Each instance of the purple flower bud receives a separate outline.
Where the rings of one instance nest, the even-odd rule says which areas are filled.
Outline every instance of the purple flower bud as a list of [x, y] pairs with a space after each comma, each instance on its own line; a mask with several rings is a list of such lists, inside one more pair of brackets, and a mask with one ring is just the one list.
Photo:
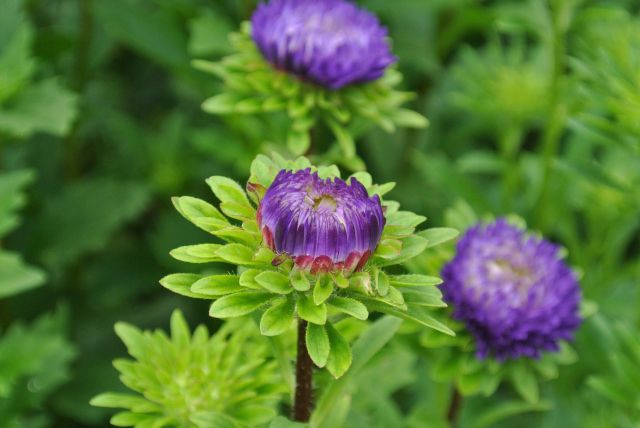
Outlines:
[[265, 58], [277, 68], [284, 70], [334, 90], [353, 83], [371, 81], [381, 77], [387, 67], [395, 61], [386, 39], [387, 31], [374, 15], [345, 0], [272, 0], [268, 3], [259, 5], [252, 17], [252, 37]]
[[366, 188], [353, 177], [349, 184], [339, 178], [329, 179], [322, 179], [309, 168], [295, 172], [284, 170], [280, 171], [260, 202], [258, 210], [258, 222], [264, 238], [264, 243], [278, 254], [285, 254], [291, 257], [299, 269], [308, 269], [313, 273], [338, 271], [343, 270], [348, 273], [362, 268], [370, 255], [376, 248], [380, 240], [385, 222], [379, 196], [369, 197]]
[[453, 305], [453, 318], [463, 321], [476, 340], [476, 354], [480, 359], [491, 355], [500, 360], [522, 357], [539, 358], [541, 351], [557, 351], [559, 340], [572, 340], [574, 332], [581, 322], [578, 312], [581, 299], [581, 293], [576, 275], [562, 259], [559, 247], [541, 238], [527, 235], [524, 231], [508, 223], [503, 218], [487, 225], [478, 225], [468, 230], [459, 242], [454, 259], [445, 266], [442, 273], [444, 281], [442, 288], [445, 301]]

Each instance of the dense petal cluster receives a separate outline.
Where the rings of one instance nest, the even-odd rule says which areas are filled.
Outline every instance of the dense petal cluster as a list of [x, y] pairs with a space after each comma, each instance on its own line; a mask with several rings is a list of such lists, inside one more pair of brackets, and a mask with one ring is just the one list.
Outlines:
[[345, 0], [272, 0], [268, 3], [259, 5], [252, 17], [252, 37], [265, 58], [276, 67], [287, 71], [331, 89], [338, 89], [348, 84], [374, 80], [381, 77], [387, 67], [395, 61], [386, 39], [387, 31], [374, 15]]
[[285, 254], [291, 257], [299, 268], [310, 269], [312, 273], [337, 270], [353, 271], [361, 269], [380, 241], [385, 222], [379, 196], [369, 197], [366, 188], [353, 177], [349, 184], [339, 178], [329, 179], [322, 179], [308, 168], [296, 172], [284, 170], [280, 171], [262, 199], [258, 211], [258, 221], [266, 244], [278, 254]]
[[444, 282], [442, 286], [445, 301], [453, 305], [453, 318], [463, 321], [476, 340], [476, 352], [479, 359], [491, 355], [500, 360], [525, 356], [535, 358], [543, 351], [557, 351], [559, 340], [570, 340], [581, 321], [578, 313], [581, 295], [576, 275], [562, 259], [559, 247], [539, 237], [527, 235], [524, 231], [508, 223], [503, 218], [487, 225], [478, 225], [468, 230], [458, 244], [455, 258], [444, 267], [443, 274]]

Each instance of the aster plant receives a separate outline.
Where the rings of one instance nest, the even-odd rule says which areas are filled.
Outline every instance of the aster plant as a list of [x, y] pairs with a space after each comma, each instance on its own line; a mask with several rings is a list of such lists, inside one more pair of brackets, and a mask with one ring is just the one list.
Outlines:
[[256, 328], [250, 323], [232, 322], [224, 324], [215, 334], [210, 335], [206, 327], [201, 325], [192, 334], [181, 312], [177, 310], [171, 316], [171, 336], [162, 331], [144, 331], [125, 323], [116, 324], [116, 332], [126, 345], [132, 360], [118, 359], [113, 364], [120, 373], [120, 380], [133, 392], [129, 393], [108, 392], [98, 395], [90, 402], [94, 406], [125, 409], [111, 418], [111, 425], [123, 427], [139, 427], [206, 428], [210, 427], [231, 428], [250, 427], [266, 423], [276, 415], [276, 409], [284, 390], [277, 374], [277, 365], [269, 356], [269, 345], [251, 330]]
[[339, 158], [355, 160], [349, 164], [360, 168], [365, 166], [356, 157], [354, 139], [349, 127], [356, 120], [366, 123], [375, 123], [391, 133], [396, 126], [423, 127], [427, 125], [426, 119], [418, 113], [402, 108], [402, 104], [412, 98], [412, 94], [394, 89], [403, 78], [392, 66], [396, 60], [391, 51], [386, 29], [373, 14], [346, 0], [273, 0], [258, 6], [249, 22], [244, 24], [240, 32], [230, 36], [235, 52], [218, 63], [198, 60], [193, 63], [198, 69], [218, 75], [224, 82], [223, 92], [205, 101], [203, 107], [205, 111], [215, 114], [239, 113], [244, 114], [283, 111], [290, 117], [292, 124], [287, 139], [288, 148], [295, 154], [304, 154], [311, 145], [310, 129], [321, 123], [333, 133], [343, 154]]
[[575, 354], [569, 345], [582, 320], [580, 311], [582, 299], [577, 273], [567, 265], [562, 248], [537, 235], [530, 234], [522, 227], [502, 218], [488, 223], [480, 223], [470, 227], [458, 242], [454, 256], [442, 269], [444, 299], [451, 307], [452, 328], [456, 331], [456, 338], [442, 339], [425, 333], [421, 341], [428, 347], [444, 347], [434, 364], [433, 375], [437, 380], [455, 382], [448, 417], [452, 423], [457, 417], [462, 395], [480, 393], [486, 396], [491, 395], [503, 379], [510, 380], [517, 391], [530, 406], [521, 410], [539, 410], [546, 407], [539, 402], [538, 377], [550, 379], [558, 375], [558, 364], [568, 364], [575, 360]]
[[311, 406], [311, 378], [313, 365], [326, 369], [337, 379], [350, 368], [352, 357], [350, 345], [333, 324], [347, 316], [366, 321], [372, 311], [390, 314], [448, 334], [454, 333], [430, 315], [430, 308], [446, 306], [436, 285], [441, 282], [438, 277], [386, 273], [385, 268], [413, 258], [432, 244], [429, 240], [438, 228], [415, 233], [415, 228], [425, 221], [424, 217], [399, 209], [399, 203], [382, 199], [395, 184], [374, 185], [369, 174], [360, 172], [343, 181], [336, 166], [314, 168], [304, 156], [290, 162], [275, 154], [273, 159], [260, 154], [253, 163], [246, 193], [240, 185], [226, 177], [210, 177], [207, 182], [220, 202], [219, 209], [205, 201], [186, 196], [174, 198], [174, 205], [185, 218], [222, 241], [177, 248], [170, 253], [176, 259], [192, 263], [220, 262], [237, 266], [237, 272], [220, 275], [172, 274], [162, 279], [161, 284], [172, 291], [191, 297], [213, 300], [209, 315], [218, 318], [234, 318], [256, 313], [262, 335], [277, 336], [289, 331], [298, 323], [297, 380], [294, 415], [297, 420], [308, 420]]

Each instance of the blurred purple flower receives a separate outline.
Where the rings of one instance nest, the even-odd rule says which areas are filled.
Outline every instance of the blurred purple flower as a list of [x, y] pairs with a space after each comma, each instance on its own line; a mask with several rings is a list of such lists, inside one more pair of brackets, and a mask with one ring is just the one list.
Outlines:
[[458, 244], [456, 255], [444, 268], [442, 273], [444, 281], [442, 288], [445, 301], [453, 305], [453, 318], [463, 321], [476, 340], [476, 354], [478, 358], [493, 356], [500, 361], [511, 358], [525, 357], [538, 358], [542, 351], [557, 351], [559, 340], [572, 340], [574, 332], [581, 322], [578, 312], [581, 299], [581, 293], [576, 275], [563, 260], [559, 247], [539, 237], [531, 236], [502, 219], [487, 225], [477, 225], [467, 231]]
[[277, 68], [287, 71], [333, 90], [338, 89], [353, 83], [371, 81], [381, 77], [387, 67], [395, 61], [386, 39], [387, 31], [373, 14], [360, 8], [346, 0], [272, 0], [268, 3], [259, 5], [252, 17], [252, 37], [265, 58]]
[[339, 178], [329, 179], [322, 179], [309, 168], [295, 172], [284, 170], [280, 171], [260, 202], [258, 213], [258, 222], [264, 238], [264, 243], [278, 254], [285, 254], [291, 257], [300, 269], [310, 269], [312, 274], [342, 270], [349, 272], [361, 269], [377, 246], [380, 239], [385, 222], [379, 196], [370, 197], [363, 185], [353, 177], [349, 184]]

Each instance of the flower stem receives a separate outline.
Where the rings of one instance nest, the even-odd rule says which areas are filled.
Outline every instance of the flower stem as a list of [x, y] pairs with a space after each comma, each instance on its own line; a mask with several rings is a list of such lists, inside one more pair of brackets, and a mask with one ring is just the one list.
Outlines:
[[307, 326], [307, 322], [299, 318], [298, 325], [297, 354], [296, 371], [296, 387], [295, 392], [293, 417], [295, 421], [305, 422], [309, 421], [311, 413], [312, 403], [312, 385], [313, 363], [308, 352], [305, 339]]
[[451, 428], [456, 428], [459, 415], [462, 405], [463, 399], [457, 388], [453, 385], [452, 389], [450, 401], [449, 406], [447, 413], [447, 420]]

